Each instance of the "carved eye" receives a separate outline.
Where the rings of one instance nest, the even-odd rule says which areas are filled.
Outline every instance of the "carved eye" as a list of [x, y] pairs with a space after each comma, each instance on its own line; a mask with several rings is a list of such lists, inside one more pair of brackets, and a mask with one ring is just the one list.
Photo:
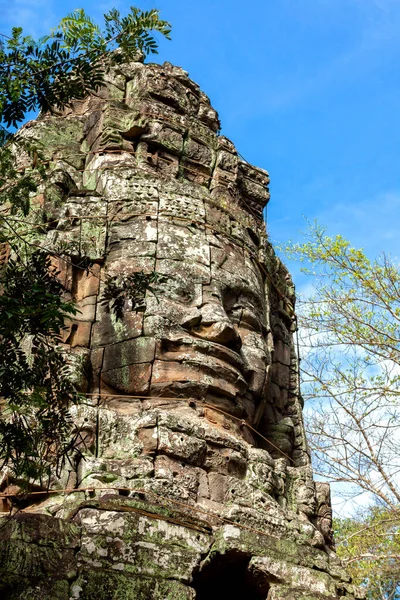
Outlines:
[[245, 307], [242, 312], [241, 320], [240, 324], [257, 332], [262, 333], [265, 329], [261, 320], [258, 315], [257, 315], [252, 311]]

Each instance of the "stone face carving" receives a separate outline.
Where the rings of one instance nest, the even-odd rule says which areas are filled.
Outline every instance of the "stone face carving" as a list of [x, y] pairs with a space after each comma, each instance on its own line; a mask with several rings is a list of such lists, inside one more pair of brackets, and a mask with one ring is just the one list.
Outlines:
[[[302, 403], [298, 385], [298, 364], [293, 342], [295, 297], [292, 280], [267, 240], [262, 214], [268, 199], [268, 173], [241, 160], [233, 144], [219, 133], [219, 120], [207, 97], [182, 69], [168, 65], [122, 64], [107, 75], [107, 86], [98, 94], [77, 102], [63, 114], [43, 117], [25, 126], [19, 134], [37, 141], [50, 173], [33, 205], [42, 225], [36, 240], [55, 254], [63, 285], [81, 311], [68, 325], [62, 340], [78, 385], [87, 400], [74, 414], [81, 431], [83, 456], [74, 457], [60, 480], [50, 482], [54, 494], [33, 497], [26, 509], [0, 527], [0, 580], [4, 598], [94, 599], [217, 599], [334, 598], [356, 594], [332, 550], [329, 487], [313, 482], [302, 419]], [[160, 274], [138, 312], [127, 300], [120, 320], [102, 300], [108, 278], [120, 281], [137, 272]], [[27, 157], [19, 156], [20, 168], [28, 167]]]
[[[107, 337], [112, 317], [101, 313], [93, 331], [98, 345], [106, 344], [101, 374], [101, 389], [117, 393], [197, 397], [219, 405], [254, 422], [256, 410], [266, 392], [264, 387], [271, 359], [267, 339], [266, 313], [267, 309], [262, 274], [247, 251], [205, 227], [205, 201], [198, 202], [198, 214], [191, 219], [173, 222], [173, 216], [180, 214], [180, 198], [170, 193], [168, 211], [176, 213], [165, 219], [160, 215], [149, 221], [135, 217], [123, 224], [111, 228], [111, 250], [107, 264], [108, 273], [126, 273], [135, 266], [137, 238], [144, 236], [148, 239], [140, 242], [146, 252], [154, 254], [149, 268], [166, 275], [167, 279], [147, 295], [145, 312], [131, 325], [120, 322], [126, 328], [122, 341], [114, 332], [109, 345], [104, 335], [104, 325], [107, 320]], [[141, 331], [137, 325], [141, 317]]]

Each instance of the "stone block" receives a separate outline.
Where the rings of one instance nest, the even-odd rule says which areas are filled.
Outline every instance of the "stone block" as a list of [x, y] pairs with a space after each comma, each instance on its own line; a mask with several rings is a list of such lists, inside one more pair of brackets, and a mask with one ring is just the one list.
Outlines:
[[147, 131], [141, 136], [141, 140], [147, 143], [163, 148], [172, 154], [177, 156], [181, 155], [184, 145], [184, 137], [185, 129], [175, 124], [175, 127], [171, 127], [170, 123], [150, 121]]
[[80, 487], [92, 487], [111, 486], [109, 487], [122, 486], [129, 487], [131, 480], [141, 478], [153, 476], [154, 471], [153, 460], [149, 457], [140, 457], [120, 459], [111, 459], [86, 457], [80, 464], [79, 475]]
[[289, 367], [280, 363], [273, 363], [272, 368], [271, 377], [273, 382], [277, 384], [280, 388], [289, 389], [290, 377], [290, 371]]
[[247, 464], [246, 458], [240, 453], [229, 448], [225, 448], [215, 447], [209, 444], [208, 444], [205, 463], [204, 466], [210, 473], [210, 471], [232, 476], [240, 479], [244, 478], [246, 474]]
[[281, 388], [275, 383], [270, 383], [270, 397], [272, 404], [281, 410], [285, 408], [287, 404], [288, 398], [288, 390], [285, 388]]
[[156, 427], [144, 427], [139, 429], [138, 433], [138, 437], [142, 445], [142, 450], [143, 454], [148, 455], [155, 454], [158, 448], [158, 431]]
[[[77, 575], [77, 567], [74, 555], [79, 546], [80, 530], [76, 525], [47, 515], [19, 513], [12, 519], [7, 518], [2, 520], [0, 531], [0, 580], [4, 595], [15, 591], [15, 595], [8, 596], [16, 600], [24, 597], [27, 580], [35, 581], [43, 594], [50, 588], [61, 593], [60, 600], [67, 600], [68, 596], [62, 595], [68, 588], [67, 581]], [[43, 584], [46, 579], [51, 582], [50, 587]], [[51, 596], [47, 594], [46, 598], [50, 600]], [[35, 599], [40, 597], [36, 595]]]
[[161, 259], [157, 259], [153, 270], [161, 274], [177, 278], [181, 280], [185, 278], [193, 283], [202, 284], [209, 284], [211, 279], [210, 268], [207, 264], [189, 259], [190, 258], [182, 258], [180, 259], [175, 259], [171, 260], [167, 258]]
[[112, 571], [108, 569], [104, 568], [104, 570], [85, 570], [81, 579], [74, 583], [71, 589], [71, 600], [109, 600], [113, 598], [120, 600], [165, 600], [194, 600], [195, 596], [195, 591], [190, 587], [178, 581], [170, 580], [162, 580], [156, 581], [152, 578]]
[[210, 105], [208, 100], [205, 96], [201, 96], [201, 101], [199, 106], [198, 117], [199, 120], [207, 125], [212, 131], [216, 132], [220, 129], [220, 124], [217, 112]]
[[291, 364], [291, 349], [290, 345], [284, 344], [281, 340], [277, 340], [274, 347], [275, 351], [275, 359], [276, 361], [288, 366]]
[[101, 382], [116, 392], [121, 394], [142, 395], [147, 395], [149, 391], [152, 368], [151, 363], [137, 363], [121, 366], [121, 367], [101, 372]]
[[180, 460], [175, 460], [163, 455], [158, 455], [155, 460], [154, 467], [154, 476], [157, 478], [166, 479], [187, 490], [194, 500], [196, 499], [199, 485], [199, 469], [188, 464]]
[[[125, 504], [121, 503], [121, 510], [98, 510], [87, 508], [80, 509], [79, 519], [84, 529], [81, 547], [78, 558], [82, 570], [93, 570], [97, 568], [111, 572], [122, 572], [127, 575], [164, 579], [172, 579], [187, 583], [191, 580], [192, 573], [201, 556], [209, 545], [208, 536], [168, 521], [167, 514], [165, 520], [135, 513], [134, 509], [128, 512], [123, 511]], [[118, 497], [113, 504], [118, 509]], [[162, 513], [156, 516], [162, 517]]]
[[61, 340], [72, 347], [86, 347], [88, 348], [90, 344], [90, 340], [92, 324], [91, 322], [79, 321], [69, 321], [65, 320], [66, 329], [62, 330], [61, 336]]
[[199, 476], [198, 497], [200, 499], [209, 499], [210, 497], [210, 493], [207, 474], [203, 469], [199, 469]]
[[198, 224], [204, 221], [206, 209], [203, 198], [198, 198], [188, 197], [182, 194], [170, 192], [160, 192], [159, 211], [160, 216], [173, 216], [188, 220], [189, 224], [192, 223]]
[[159, 441], [158, 444], [158, 452], [181, 460], [195, 466], [200, 466], [203, 464], [206, 452], [206, 443], [204, 440], [185, 434], [182, 432], [174, 432], [164, 427], [160, 426], [158, 430]]
[[102, 405], [97, 412], [98, 457], [105, 459], [122, 460], [134, 458], [141, 454], [143, 446], [139, 438], [138, 433], [141, 427], [149, 426], [147, 427], [155, 426], [155, 421], [154, 416], [148, 415], [147, 423], [140, 418], [130, 415], [121, 414]]
[[218, 503], [222, 504], [225, 502], [230, 480], [230, 478], [220, 473], [212, 472], [208, 474], [208, 480], [210, 499]]
[[105, 305], [97, 304], [97, 320], [93, 325], [91, 343], [92, 347], [104, 346], [109, 344], [113, 344], [141, 336], [143, 331], [143, 313], [129, 310], [124, 311], [122, 319], [117, 319], [114, 312], [110, 308], [107, 312]]
[[[119, 221], [115, 220], [111, 225], [109, 235], [109, 240], [111, 245], [130, 240], [137, 242], [157, 242], [157, 222], [153, 220], [148, 220], [145, 216], [125, 217], [122, 222], [122, 215], [119, 215]], [[116, 249], [112, 251], [116, 252]]]
[[[282, 596], [279, 591], [283, 591], [281, 587], [277, 588], [278, 594], [272, 594], [272, 598], [293, 598], [293, 592], [303, 592], [305, 598], [309, 598], [315, 596], [319, 598], [324, 597], [330, 598], [336, 597], [337, 593], [335, 584], [331, 577], [325, 573], [319, 572], [315, 570], [293, 565], [267, 557], [255, 557], [250, 560], [249, 570], [254, 576], [260, 578], [265, 577], [266, 581], [270, 581], [276, 584], [283, 584], [286, 588], [286, 593]], [[288, 596], [287, 592], [291, 592]]]
[[156, 342], [154, 338], [140, 337], [123, 341], [106, 346], [105, 350], [103, 366], [103, 372], [116, 369], [130, 365], [142, 363], [149, 363], [155, 358], [155, 352]]
[[168, 221], [169, 222], [159, 221], [158, 230], [157, 259], [163, 259], [197, 262], [204, 265], [210, 265], [210, 260], [209, 247], [206, 239], [205, 232], [190, 224], [179, 224]]
[[134, 257], [129, 258], [122, 258], [107, 265], [107, 275], [112, 276], [129, 275], [127, 274], [142, 272], [147, 273], [151, 273], [155, 271], [156, 263], [155, 259], [152, 257]]
[[[159, 390], [161, 384], [167, 387], [172, 383], [192, 383], [209, 387], [213, 390], [232, 398], [236, 397], [239, 379], [237, 371], [231, 369], [221, 361], [217, 359], [210, 360], [208, 365], [204, 362], [200, 362], [200, 357], [197, 355], [197, 361], [182, 363], [171, 361], [155, 360], [152, 375], [152, 385], [157, 385]], [[243, 379], [240, 385], [240, 389], [243, 389], [244, 384]]]
[[74, 320], [79, 321], [84, 321], [93, 322], [95, 317], [96, 304], [97, 296], [90, 296], [78, 301], [77, 301], [75, 305], [78, 311], [74, 316]]

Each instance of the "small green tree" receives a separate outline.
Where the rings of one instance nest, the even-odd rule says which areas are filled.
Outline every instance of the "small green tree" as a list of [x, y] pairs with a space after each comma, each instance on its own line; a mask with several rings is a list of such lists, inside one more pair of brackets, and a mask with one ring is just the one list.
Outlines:
[[[45, 167], [41, 166], [37, 148], [12, 133], [12, 129], [22, 123], [30, 111], [52, 112], [64, 108], [73, 99], [82, 98], [103, 86], [104, 75], [113, 64], [128, 61], [157, 51], [156, 31], [169, 39], [170, 24], [160, 19], [158, 10], [143, 11], [133, 7], [124, 18], [115, 8], [104, 16], [104, 29], [97, 26], [81, 8], [64, 18], [49, 35], [36, 41], [31, 36], [24, 36], [21, 28], [13, 28], [11, 36], [0, 40], [0, 204], [3, 208], [0, 218], [0, 247], [10, 250], [10, 259], [0, 266], [0, 465], [7, 465], [13, 475], [27, 482], [48, 480], [51, 474], [57, 475], [66, 457], [75, 447], [77, 437], [69, 411], [70, 406], [78, 402], [79, 398], [70, 379], [66, 360], [57, 348], [65, 317], [76, 312], [72, 304], [63, 300], [63, 289], [51, 264], [48, 252], [32, 243], [29, 222], [24, 226], [24, 219], [30, 210], [30, 198], [46, 175]], [[19, 146], [32, 157], [32, 169], [22, 172], [17, 169], [14, 157]]]
[[[29, 36], [24, 36], [21, 27], [13, 27], [11, 36], [6, 39], [0, 38], [0, 203], [9, 202], [12, 210], [20, 210], [26, 215], [29, 210], [29, 196], [36, 189], [38, 177], [45, 175], [38, 163], [37, 148], [13, 135], [9, 127], [14, 128], [23, 122], [30, 111], [52, 112], [63, 108], [73, 99], [83, 98], [103, 85], [105, 73], [112, 65], [157, 52], [157, 43], [153, 32], [159, 32], [169, 40], [171, 27], [168, 22], [160, 19], [158, 10], [143, 11], [131, 6], [130, 13], [123, 18], [115, 8], [104, 15], [104, 29], [100, 29], [81, 8], [63, 19], [51, 33], [37, 41]], [[31, 155], [33, 171], [26, 174], [19, 172], [15, 165], [13, 147], [16, 143], [23, 144], [23, 149]]]

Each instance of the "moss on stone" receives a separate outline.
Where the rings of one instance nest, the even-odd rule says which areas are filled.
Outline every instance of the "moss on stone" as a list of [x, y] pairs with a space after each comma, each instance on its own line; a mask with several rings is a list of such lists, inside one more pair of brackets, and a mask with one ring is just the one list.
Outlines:
[[80, 600], [188, 600], [195, 597], [192, 589], [174, 580], [157, 580], [140, 577], [130, 577], [123, 574], [118, 574], [110, 572], [100, 571], [88, 573], [87, 579], [87, 583], [79, 597]]

